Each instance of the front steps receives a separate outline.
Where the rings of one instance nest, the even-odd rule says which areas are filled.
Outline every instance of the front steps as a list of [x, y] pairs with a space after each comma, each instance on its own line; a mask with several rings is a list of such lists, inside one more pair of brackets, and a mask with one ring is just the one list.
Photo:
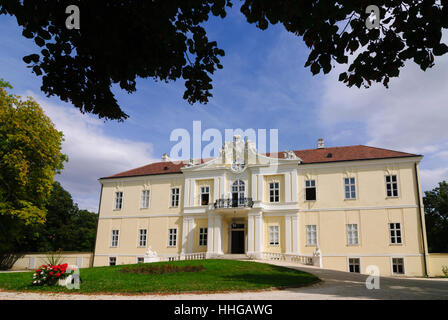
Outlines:
[[251, 260], [251, 258], [245, 254], [225, 254], [221, 255], [217, 255], [209, 258], [214, 259], [218, 259], [235, 260]]

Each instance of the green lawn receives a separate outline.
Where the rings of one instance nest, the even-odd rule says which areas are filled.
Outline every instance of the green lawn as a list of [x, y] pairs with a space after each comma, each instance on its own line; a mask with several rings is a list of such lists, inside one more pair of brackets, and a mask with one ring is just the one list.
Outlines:
[[31, 285], [33, 272], [7, 273], [0, 273], [0, 289], [6, 290], [23, 291], [67, 292], [86, 293], [151, 293], [204, 292], [224, 291], [237, 290], [256, 290], [272, 288], [298, 287], [315, 283], [320, 280], [313, 275], [296, 270], [272, 265], [247, 261], [223, 260], [197, 260], [191, 261], [160, 262], [156, 264], [170, 264], [179, 266], [203, 264], [205, 270], [194, 272], [180, 272], [165, 274], [144, 274], [119, 272], [125, 265], [105, 267], [98, 267], [81, 269], [80, 274], [82, 281], [79, 290], [70, 290], [64, 287], [56, 286], [50, 286], [36, 287]]

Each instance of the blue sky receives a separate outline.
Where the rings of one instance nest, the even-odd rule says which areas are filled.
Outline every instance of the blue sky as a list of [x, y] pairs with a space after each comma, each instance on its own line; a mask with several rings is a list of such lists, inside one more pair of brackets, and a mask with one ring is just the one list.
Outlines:
[[201, 120], [203, 130], [210, 128], [219, 129], [223, 135], [226, 128], [279, 129], [279, 150], [303, 149], [314, 148], [318, 138], [324, 138], [326, 146], [335, 146], [363, 144], [417, 153], [426, 155], [421, 165], [422, 184], [425, 190], [432, 188], [443, 179], [448, 179], [448, 131], [446, 127], [448, 116], [446, 93], [448, 89], [448, 57], [438, 58], [436, 67], [424, 73], [410, 63], [398, 78], [391, 81], [390, 90], [377, 85], [369, 89], [347, 88], [336, 80], [341, 66], [336, 66], [329, 75], [313, 76], [304, 66], [309, 51], [301, 40], [278, 25], [262, 31], [247, 23], [236, 7], [225, 19], [213, 18], [206, 25], [209, 38], [217, 41], [226, 54], [222, 61], [224, 68], [213, 75], [213, 97], [207, 105], [189, 105], [182, 98], [184, 87], [183, 81], [165, 84], [148, 79], [138, 79], [137, 92], [130, 95], [114, 87], [118, 102], [130, 118], [123, 123], [112, 121], [103, 122], [91, 115], [82, 115], [77, 109], [55, 97], [47, 98], [40, 90], [41, 79], [32, 74], [21, 57], [38, 51], [38, 47], [30, 40], [23, 38], [14, 18], [0, 15], [0, 75], [14, 86], [14, 92], [23, 96], [33, 96], [41, 105], [56, 125], [65, 135], [63, 150], [70, 158], [63, 173], [56, 178], [72, 195], [81, 208], [97, 211], [100, 186], [96, 179], [157, 160], [176, 143], [169, 140], [172, 129], [184, 128], [191, 132], [194, 120]]

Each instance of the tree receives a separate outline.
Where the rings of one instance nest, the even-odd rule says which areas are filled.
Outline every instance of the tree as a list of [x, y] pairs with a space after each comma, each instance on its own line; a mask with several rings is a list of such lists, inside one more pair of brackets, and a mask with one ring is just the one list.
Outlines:
[[7, 93], [6, 88], [12, 88], [6, 81], [0, 80], [0, 255], [5, 253], [14, 252], [20, 249], [20, 243], [24, 238], [24, 229], [44, 223], [46, 214], [46, 204], [51, 191], [54, 175], [63, 168], [63, 162], [67, 160], [66, 156], [61, 153], [62, 133], [56, 130], [53, 124], [40, 107], [31, 97], [24, 101], [17, 96]]
[[[203, 24], [210, 16], [225, 17], [232, 4], [231, 0], [155, 0], [151, 1], [67, 0], [42, 1], [0, 0], [0, 14], [14, 15], [23, 30], [23, 36], [34, 40], [41, 50], [23, 58], [37, 76], [42, 75], [42, 90], [49, 95], [56, 95], [65, 101], [70, 101], [83, 112], [91, 112], [102, 118], [123, 120], [128, 117], [120, 108], [111, 90], [113, 83], [129, 93], [136, 91], [136, 78], [150, 78], [167, 82], [184, 78], [186, 89], [183, 97], [190, 103], [206, 103], [212, 95], [212, 76], [217, 69], [221, 69], [220, 57], [224, 56], [224, 51], [218, 47], [216, 41], [209, 40]], [[435, 64], [435, 57], [448, 53], [448, 46], [441, 42], [443, 28], [448, 28], [448, 0], [372, 0], [368, 1], [254, 0], [243, 0], [241, 10], [248, 22], [263, 30], [279, 22], [288, 31], [300, 37], [311, 50], [305, 65], [314, 74], [329, 73], [335, 64], [348, 64], [350, 55], [355, 55], [347, 71], [340, 74], [338, 78], [349, 86], [370, 86], [372, 82], [382, 82], [387, 88], [390, 78], [397, 77], [407, 60], [413, 60], [423, 71]], [[77, 4], [80, 10], [80, 29], [69, 29], [64, 25], [68, 16], [65, 12], [67, 6]], [[365, 11], [370, 4], [380, 8], [380, 28], [369, 29], [365, 24], [370, 15]]]
[[34, 252], [41, 252], [56, 251], [60, 249], [64, 251], [93, 251], [96, 234], [97, 218], [97, 214], [84, 210], [79, 210], [78, 206], [73, 201], [72, 197], [69, 192], [64, 189], [59, 182], [55, 181], [46, 207], [47, 213], [45, 223], [38, 226], [28, 233], [22, 248]]
[[430, 191], [426, 191], [423, 199], [425, 208], [425, 217], [429, 251], [432, 252], [448, 252], [448, 183], [445, 181], [441, 181], [439, 186]]

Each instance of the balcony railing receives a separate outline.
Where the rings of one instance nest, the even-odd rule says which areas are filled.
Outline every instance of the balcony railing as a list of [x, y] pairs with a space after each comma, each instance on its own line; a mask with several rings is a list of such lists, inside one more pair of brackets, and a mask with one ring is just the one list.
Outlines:
[[244, 197], [236, 199], [227, 198], [229, 199], [219, 199], [215, 201], [213, 205], [215, 209], [220, 208], [246, 208], [253, 207], [253, 202], [252, 198]]

